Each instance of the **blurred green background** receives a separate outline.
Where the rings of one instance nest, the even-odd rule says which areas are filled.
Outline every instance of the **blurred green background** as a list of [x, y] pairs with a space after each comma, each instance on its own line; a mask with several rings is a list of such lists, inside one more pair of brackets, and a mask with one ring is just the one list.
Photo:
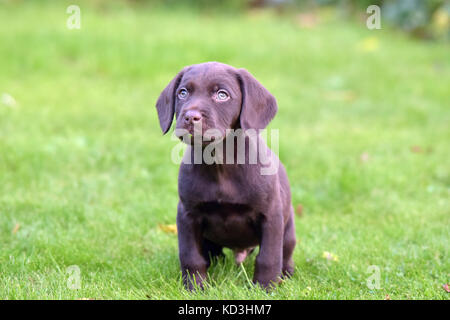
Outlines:
[[[293, 2], [230, 1], [211, 6], [209, 1], [0, 1], [0, 299], [363, 299], [448, 299], [445, 285], [449, 283], [450, 112], [449, 107], [450, 69], [448, 34], [448, 3], [441, 1], [323, 1]], [[170, 161], [171, 148], [176, 142], [161, 134], [154, 105], [159, 93], [183, 66], [213, 60], [248, 69], [278, 100], [279, 112], [269, 127], [280, 129], [280, 157], [286, 167], [291, 183], [298, 241], [295, 253], [296, 273], [271, 293], [250, 287], [254, 258], [247, 259], [242, 268], [235, 267], [229, 251], [226, 260], [210, 267], [210, 287], [203, 292], [187, 293], [181, 285], [175, 229], [178, 166]], [[365, 6], [374, 3], [381, 4], [382, 30], [367, 30]], [[77, 4], [81, 11], [81, 29], [67, 29], [67, 6]], [[81, 284], [77, 290], [70, 286], [74, 276], [68, 266], [78, 266]], [[372, 265], [379, 269], [377, 288], [372, 285]]]

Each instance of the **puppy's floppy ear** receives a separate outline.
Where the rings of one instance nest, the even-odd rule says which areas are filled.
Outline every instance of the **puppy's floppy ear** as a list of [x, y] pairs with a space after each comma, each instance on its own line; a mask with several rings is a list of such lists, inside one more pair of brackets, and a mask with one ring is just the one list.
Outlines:
[[174, 79], [172, 79], [165, 89], [161, 93], [156, 103], [156, 106], [159, 119], [160, 127], [164, 134], [170, 129], [173, 120], [175, 109], [175, 97], [177, 88], [180, 82], [185, 71], [184, 69], [178, 73]]
[[238, 79], [240, 83], [242, 96], [242, 102], [240, 118], [240, 124], [242, 129], [264, 129], [273, 118], [277, 111], [277, 104], [276, 100], [269, 91], [262, 86], [246, 69], [238, 69]]

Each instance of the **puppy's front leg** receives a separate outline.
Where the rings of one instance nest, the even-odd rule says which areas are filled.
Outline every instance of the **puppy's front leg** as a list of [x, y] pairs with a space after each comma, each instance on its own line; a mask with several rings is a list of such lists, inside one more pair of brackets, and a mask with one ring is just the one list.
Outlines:
[[283, 218], [279, 210], [275, 210], [264, 215], [261, 225], [261, 240], [259, 253], [256, 259], [255, 270], [253, 282], [258, 284], [267, 289], [272, 285], [279, 282], [281, 273], [282, 265], [283, 229]]
[[198, 287], [203, 288], [202, 281], [206, 278], [207, 262], [201, 253], [201, 234], [200, 225], [195, 220], [184, 208], [180, 201], [178, 205], [177, 224], [178, 234], [179, 256], [184, 285], [190, 290], [195, 290], [194, 280]]

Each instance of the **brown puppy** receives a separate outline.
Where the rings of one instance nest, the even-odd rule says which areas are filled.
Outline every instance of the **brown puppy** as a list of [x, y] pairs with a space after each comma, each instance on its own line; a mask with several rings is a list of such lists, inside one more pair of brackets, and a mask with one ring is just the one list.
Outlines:
[[[184, 67], [162, 92], [156, 104], [161, 130], [165, 133], [170, 129], [174, 114], [176, 118], [176, 133], [188, 146], [180, 168], [178, 185], [179, 197], [177, 220], [180, 264], [185, 285], [189, 289], [194, 289], [194, 282], [201, 288], [212, 258], [223, 255], [222, 248], [227, 247], [235, 250], [236, 262], [240, 263], [254, 247], [259, 246], [253, 281], [267, 288], [273, 283], [277, 283], [282, 275], [289, 276], [294, 270], [292, 255], [296, 243], [294, 225], [294, 218], [288, 179], [284, 168], [259, 135], [246, 134], [254, 129], [264, 129], [278, 111], [275, 98], [247, 71], [216, 62], [210, 62]], [[215, 146], [213, 157], [221, 153], [224, 157], [208, 164], [195, 158], [196, 151], [200, 155], [211, 145]], [[266, 158], [254, 161], [253, 152]], [[238, 141], [246, 143], [244, 148], [236, 147]], [[198, 138], [202, 139], [201, 143], [192, 142]], [[265, 173], [267, 167], [276, 168]], [[230, 129], [234, 129], [235, 134], [230, 134]]]

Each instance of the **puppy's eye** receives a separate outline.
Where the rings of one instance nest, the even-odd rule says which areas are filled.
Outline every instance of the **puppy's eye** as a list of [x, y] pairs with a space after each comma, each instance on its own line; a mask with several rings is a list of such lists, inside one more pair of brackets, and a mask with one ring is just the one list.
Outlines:
[[188, 89], [183, 88], [179, 90], [178, 94], [178, 98], [183, 99], [185, 99], [188, 95], [189, 94], [187, 90]]
[[228, 100], [229, 99], [229, 95], [227, 91], [223, 90], [219, 90], [216, 95], [216, 99], [222, 101]]

